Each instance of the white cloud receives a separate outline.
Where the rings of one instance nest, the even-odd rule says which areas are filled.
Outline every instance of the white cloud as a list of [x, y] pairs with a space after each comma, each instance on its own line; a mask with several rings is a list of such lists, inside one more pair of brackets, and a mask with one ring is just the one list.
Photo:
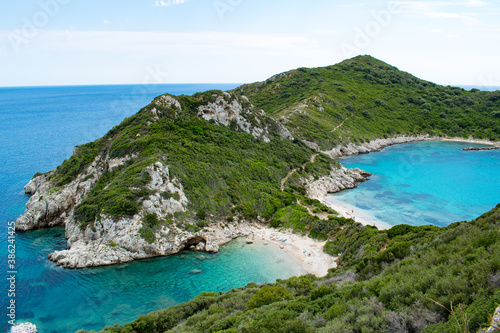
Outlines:
[[483, 1], [479, 0], [469, 0], [465, 2], [465, 5], [471, 7], [482, 7], [486, 5], [487, 5], [487, 3]]
[[109, 25], [110, 21], [109, 21], [105, 19], [104, 18], [103, 22], [105, 25]]
[[155, 6], [158, 7], [168, 7], [168, 6], [184, 4], [187, 0], [159, 0], [155, 1]]
[[479, 0], [468, 0], [464, 1], [438, 1], [434, 2], [426, 1], [398, 1], [392, 3], [399, 5], [401, 8], [402, 13], [419, 15], [437, 19], [456, 19], [475, 24], [479, 22], [474, 13], [465, 13], [461, 11], [466, 7], [482, 7], [488, 4], [483, 1]]
[[[94, 52], [107, 52], [133, 54], [148, 53], [158, 56], [165, 55], [194, 55], [242, 56], [253, 55], [257, 56], [276, 55], [287, 56], [291, 55], [307, 57], [325, 53], [314, 39], [293, 35], [220, 32], [202, 32], [184, 33], [160, 32], [95, 31], [43, 31], [37, 39], [33, 41], [33, 49], [42, 45], [49, 50], [63, 52], [79, 51]], [[72, 35], [68, 38], [68, 33]]]
[[431, 12], [427, 14], [429, 15], [428, 16], [432, 18], [443, 19], [457, 19], [465, 21], [474, 24], [480, 22], [477, 18], [470, 16], [453, 13], [441, 12]]

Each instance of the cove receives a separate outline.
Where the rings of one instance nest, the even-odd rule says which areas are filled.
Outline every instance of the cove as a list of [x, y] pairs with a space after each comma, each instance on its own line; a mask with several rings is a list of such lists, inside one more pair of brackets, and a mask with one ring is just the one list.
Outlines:
[[[218, 254], [192, 253], [134, 262], [128, 264], [80, 270], [65, 270], [46, 260], [49, 253], [67, 248], [63, 228], [16, 233], [16, 323], [28, 321], [36, 324], [39, 332], [49, 333], [74, 332], [79, 329], [98, 330], [105, 326], [133, 321], [140, 315], [187, 301], [202, 292], [213, 291], [225, 291], [243, 286], [250, 282], [265, 283], [305, 273], [301, 264], [278, 248], [257, 242], [247, 246], [241, 239], [224, 246]], [[188, 94], [211, 89], [228, 90], [237, 84], [150, 85], [0, 88], [0, 121], [3, 125], [0, 129], [0, 252], [3, 259], [0, 263], [0, 284], [5, 293], [0, 299], [1, 314], [0, 331], [7, 332], [10, 328], [6, 314], [8, 305], [7, 224], [23, 214], [28, 197], [24, 194], [23, 187], [36, 172], [44, 172], [55, 168], [71, 155], [74, 146], [94, 140], [102, 136], [111, 128], [163, 93]]]
[[116, 323], [121, 325], [134, 320], [141, 315], [188, 301], [203, 292], [223, 292], [246, 285], [251, 282], [261, 283], [272, 282], [279, 278], [285, 278], [306, 273], [296, 260], [277, 246], [257, 241], [253, 244], [246, 244], [244, 240], [238, 238], [222, 248], [219, 253], [192, 252], [131, 262], [126, 264], [76, 270], [69, 270], [58, 267], [46, 259], [47, 254], [54, 249], [65, 248], [64, 231], [61, 227], [54, 230], [44, 230], [29, 232], [20, 235], [22, 245], [18, 260], [20, 265], [18, 276], [19, 281], [18, 318], [35, 323], [39, 331], [53, 333], [74, 332], [82, 328], [86, 330], [98, 330]]
[[388, 147], [379, 152], [347, 157], [339, 160], [345, 167], [362, 169], [373, 173], [369, 180], [360, 184], [354, 189], [328, 195], [327, 201], [339, 204], [354, 210], [354, 216], [361, 214], [372, 217], [390, 227], [398, 224], [446, 226], [454, 222], [474, 219], [500, 202], [500, 150], [482, 151], [462, 151], [467, 147], [482, 147], [483, 145], [471, 143], [442, 141], [422, 141]]

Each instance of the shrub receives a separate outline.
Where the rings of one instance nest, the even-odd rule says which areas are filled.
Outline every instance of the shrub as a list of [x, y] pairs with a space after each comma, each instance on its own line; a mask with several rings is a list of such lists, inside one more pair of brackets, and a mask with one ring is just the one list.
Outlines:
[[266, 286], [254, 294], [247, 304], [248, 308], [251, 309], [256, 308], [276, 302], [287, 300], [293, 298], [288, 290], [281, 286]]

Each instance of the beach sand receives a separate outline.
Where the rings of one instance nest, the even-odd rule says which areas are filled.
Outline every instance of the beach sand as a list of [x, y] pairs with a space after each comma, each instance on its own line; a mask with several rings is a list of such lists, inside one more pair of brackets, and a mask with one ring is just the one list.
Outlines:
[[336, 200], [334, 197], [330, 196], [322, 202], [337, 211], [340, 216], [347, 218], [351, 218], [355, 221], [360, 223], [366, 225], [376, 226], [379, 230], [390, 229], [392, 225], [382, 221], [371, 214], [371, 212], [364, 210], [352, 205], [347, 204], [343, 202]]
[[431, 138], [428, 140], [433, 141], [449, 141], [454, 142], [473, 143], [487, 145], [492, 146], [496, 146], [496, 147], [500, 146], [500, 142], [491, 141], [487, 140], [473, 139], [467, 139], [455, 137], [456, 138]]
[[312, 273], [319, 277], [326, 275], [329, 268], [336, 267], [336, 257], [331, 256], [323, 252], [323, 247], [327, 241], [318, 241], [305, 236], [298, 235], [293, 233], [289, 230], [281, 230], [269, 228], [263, 225], [254, 225], [251, 230], [251, 234], [245, 239], [256, 241], [258, 240], [279, 246], [282, 250], [287, 252], [299, 261], [302, 266], [308, 273]]

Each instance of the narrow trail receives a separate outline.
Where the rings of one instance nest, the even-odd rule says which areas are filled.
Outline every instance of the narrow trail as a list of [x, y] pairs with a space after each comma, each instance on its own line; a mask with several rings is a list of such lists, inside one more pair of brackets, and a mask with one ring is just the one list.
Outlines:
[[[285, 184], [288, 180], [298, 169], [299, 168], [295, 168], [288, 173], [286, 177], [281, 180], [281, 188], [280, 186], [281, 191], [284, 191]], [[316, 153], [312, 155], [310, 159], [310, 163], [314, 163], [318, 154], [319, 153]], [[301, 166], [303, 171], [305, 168], [307, 164], [307, 162]]]
[[346, 117], [341, 123], [332, 130], [332, 132], [336, 131], [338, 129], [343, 126], [346, 121], [355, 114], [353, 112], [351, 115]]

